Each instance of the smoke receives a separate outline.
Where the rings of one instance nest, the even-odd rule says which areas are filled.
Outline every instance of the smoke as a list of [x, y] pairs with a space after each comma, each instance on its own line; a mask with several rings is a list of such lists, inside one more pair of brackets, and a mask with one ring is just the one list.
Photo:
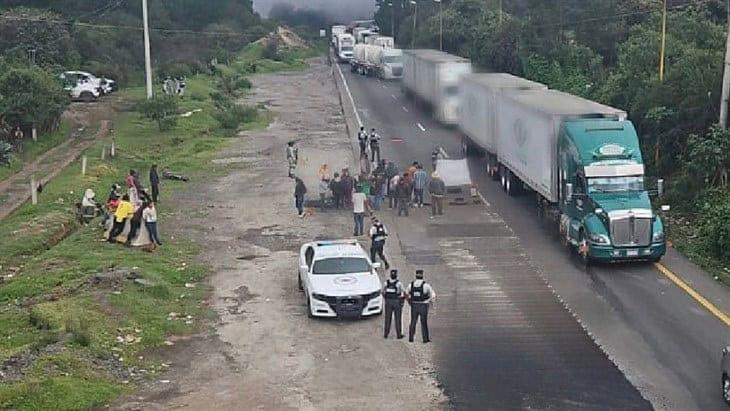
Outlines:
[[318, 10], [325, 14], [331, 20], [346, 24], [353, 20], [373, 18], [375, 10], [375, 0], [253, 0], [254, 9], [263, 16], [267, 16], [271, 8], [274, 4], [281, 3], [290, 4], [298, 8]]

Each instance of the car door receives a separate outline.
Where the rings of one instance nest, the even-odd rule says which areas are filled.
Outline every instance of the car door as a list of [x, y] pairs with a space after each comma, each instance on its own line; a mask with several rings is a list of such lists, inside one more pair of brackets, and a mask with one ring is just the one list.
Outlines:
[[310, 245], [306, 245], [302, 247], [300, 254], [299, 267], [299, 274], [305, 289], [309, 290], [309, 273], [311, 270], [312, 264], [314, 257], [314, 248]]

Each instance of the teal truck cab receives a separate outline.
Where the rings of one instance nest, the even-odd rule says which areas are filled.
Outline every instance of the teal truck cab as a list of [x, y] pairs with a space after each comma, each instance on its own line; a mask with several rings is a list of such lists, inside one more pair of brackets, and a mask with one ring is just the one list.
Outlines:
[[651, 260], [658, 261], [666, 252], [664, 227], [661, 219], [652, 209], [649, 193], [645, 186], [644, 167], [636, 131], [632, 123], [626, 120], [582, 119], [563, 122], [558, 137], [559, 184], [561, 196], [558, 203], [560, 235], [565, 243], [573, 245], [585, 261]]

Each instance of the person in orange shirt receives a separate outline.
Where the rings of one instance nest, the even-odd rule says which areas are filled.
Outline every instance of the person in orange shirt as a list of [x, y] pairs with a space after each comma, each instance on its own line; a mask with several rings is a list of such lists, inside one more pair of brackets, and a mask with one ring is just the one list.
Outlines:
[[134, 212], [134, 208], [130, 201], [129, 195], [124, 195], [118, 205], [114, 215], [113, 225], [111, 230], [109, 234], [108, 242], [112, 243], [116, 242], [116, 237], [121, 234], [124, 229], [127, 220]]

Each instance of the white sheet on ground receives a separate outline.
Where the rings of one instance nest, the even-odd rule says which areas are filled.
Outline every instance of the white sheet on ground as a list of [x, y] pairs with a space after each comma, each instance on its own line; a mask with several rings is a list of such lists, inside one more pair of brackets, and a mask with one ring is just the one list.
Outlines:
[[436, 170], [447, 187], [470, 185], [472, 184], [467, 160], [465, 159], [456, 160], [452, 159], [439, 159], [437, 163]]

